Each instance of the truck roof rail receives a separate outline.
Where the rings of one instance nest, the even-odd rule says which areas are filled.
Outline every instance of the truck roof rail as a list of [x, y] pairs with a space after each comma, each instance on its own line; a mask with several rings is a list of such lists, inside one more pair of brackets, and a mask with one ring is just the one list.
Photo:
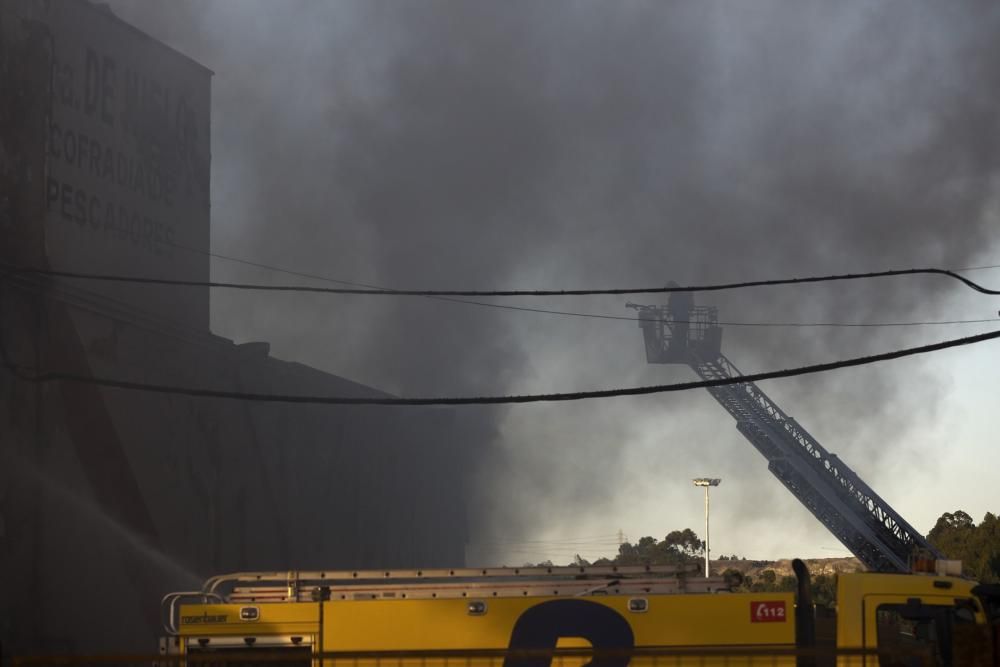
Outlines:
[[729, 592], [732, 583], [724, 577], [693, 576], [699, 569], [697, 564], [685, 565], [595, 566], [562, 566], [506, 568], [473, 568], [398, 570], [247, 572], [216, 576], [207, 581], [201, 593], [234, 602], [287, 602], [317, 600], [346, 600], [534, 596], [540, 595], [569, 596], [612, 594], [658, 594], [706, 592]]
[[593, 566], [542, 566], [520, 567], [456, 568], [361, 570], [322, 570], [232, 573], [212, 577], [204, 583], [203, 592], [215, 592], [222, 584], [263, 583], [314, 582], [324, 584], [356, 582], [369, 584], [376, 581], [400, 583], [434, 580], [444, 580], [498, 578], [528, 578], [551, 577], [572, 578], [661, 576], [683, 576], [693, 573], [700, 568], [697, 564], [679, 565], [646, 565], [624, 566], [607, 565]]

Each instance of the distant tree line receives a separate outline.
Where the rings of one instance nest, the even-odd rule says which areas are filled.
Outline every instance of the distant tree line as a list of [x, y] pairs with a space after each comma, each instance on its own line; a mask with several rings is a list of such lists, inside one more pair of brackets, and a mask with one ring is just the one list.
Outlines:
[[619, 554], [612, 559], [603, 558], [595, 561], [594, 565], [642, 565], [646, 564], [663, 565], [684, 565], [701, 562], [704, 552], [704, 542], [689, 528], [672, 531], [661, 541], [649, 536], [641, 538], [635, 545], [625, 542], [619, 546]]
[[[703, 562], [705, 544], [691, 528], [669, 532], [661, 542], [650, 536], [642, 537], [634, 544], [626, 542], [620, 545], [618, 554], [613, 558], [600, 558], [591, 563], [577, 555], [572, 563], [577, 566], [594, 565], [699, 565]], [[770, 569], [764, 570], [756, 580], [750, 576], [745, 576], [736, 568], [726, 568], [720, 573], [717, 568], [711, 571], [713, 576], [722, 575], [732, 582], [733, 590], [741, 592], [794, 592], [797, 587], [796, 577], [784, 576], [779, 579], [775, 571]], [[818, 575], [812, 578], [813, 599], [818, 605], [833, 606], [836, 587], [836, 576]], [[733, 555], [720, 557], [719, 561], [740, 561], [746, 563], [747, 559]], [[761, 567], [771, 561], [748, 561], [753, 567]], [[552, 566], [551, 560], [539, 565]]]
[[[796, 576], [786, 575], [779, 578], [773, 569], [764, 569], [756, 580], [750, 576], [742, 576], [739, 570], [730, 568], [723, 571], [722, 575], [734, 581], [733, 590], [737, 592], [794, 592], [798, 589]], [[832, 608], [835, 603], [837, 579], [837, 575], [818, 574], [810, 578], [810, 587], [813, 601], [816, 605]]]
[[[1000, 518], [989, 512], [978, 526], [966, 512], [959, 510], [943, 514], [928, 535], [928, 540], [949, 558], [963, 561], [963, 574], [984, 583], [1000, 583]], [[668, 533], [662, 541], [650, 536], [640, 538], [635, 544], [626, 541], [619, 546], [618, 553], [612, 558], [602, 557], [591, 563], [577, 555], [573, 561], [573, 565], [688, 565], [699, 564], [703, 561], [705, 544], [692, 529], [686, 528]], [[720, 572], [713, 570], [712, 574], [725, 576], [732, 581], [734, 590], [749, 592], [795, 592], [797, 584], [794, 576], [779, 576], [773, 569], [765, 569], [757, 577], [745, 576], [736, 568], [726, 567]], [[818, 605], [831, 607], [834, 603], [837, 577], [820, 574], [811, 578], [813, 600]], [[717, 561], [738, 561], [748, 563], [747, 559], [733, 555], [720, 557]], [[754, 567], [764, 567], [769, 561], [748, 561]], [[552, 566], [552, 561], [545, 561], [542, 565]]]

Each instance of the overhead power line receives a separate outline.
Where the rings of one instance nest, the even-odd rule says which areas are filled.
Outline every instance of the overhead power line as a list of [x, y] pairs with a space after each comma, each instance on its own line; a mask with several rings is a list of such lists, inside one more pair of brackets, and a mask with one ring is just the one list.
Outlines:
[[480, 546], [495, 546], [544, 547], [549, 546], [560, 547], [569, 547], [583, 545], [599, 545], [618, 544], [615, 534], [598, 538], [579, 538], [543, 540], [507, 540], [499, 539], [467, 542], [469, 545]]
[[[821, 327], [838, 328], [862, 328], [903, 327], [941, 325], [996, 323], [996, 318], [981, 319], [883, 322], [756, 322], [734, 321], [719, 321], [717, 325], [724, 326], [742, 327], [791, 328], [817, 328]], [[633, 323], [638, 322], [636, 317], [544, 309], [503, 305], [504, 304], [483, 304], [507, 309], [574, 317], [629, 321]], [[647, 322], [657, 322], [675, 324], [697, 324], [701, 322], [673, 319], [667, 320], [650, 318], [642, 321]], [[481, 302], [464, 302], [478, 305]]]
[[[290, 269], [217, 252], [209, 250], [202, 250], [174, 242], [167, 244], [190, 253], [200, 254], [223, 260], [281, 273], [346, 285], [384, 290], [389, 288], [373, 284], [343, 280], [307, 272], [298, 271]], [[953, 268], [949, 269], [954, 272], [967, 271], [973, 271], [1000, 268], [1000, 264]], [[481, 304], [488, 306], [493, 306], [496, 304]]]
[[[997, 321], [989, 317], [988, 319], [965, 319], [888, 322], [762, 322], [720, 321], [719, 325], [737, 327], [792, 328], [879, 328], [925, 326], [981, 324]], [[211, 251], [201, 250], [174, 243], [172, 246], [182, 250], [253, 267], [300, 277], [362, 288], [381, 294], [402, 294], [401, 292], [375, 284], [342, 280], [308, 272], [302, 272]], [[427, 295], [431, 299], [473, 306], [571, 317], [636, 322], [636, 317], [597, 313], [589, 313], [512, 305]], [[1000, 268], [1000, 264], [987, 266], [965, 267], [954, 269], [954, 271], [968, 271], [995, 268]], [[692, 323], [684, 320], [670, 320], [671, 323]]]
[[394, 406], [473, 405], [485, 405], [572, 401], [585, 399], [656, 394], [731, 385], [812, 374], [863, 365], [978, 343], [1000, 338], [999, 330], [982, 334], [878, 354], [800, 367], [711, 380], [604, 390], [523, 395], [456, 397], [401, 398], [391, 397], [356, 397], [289, 395], [228, 391], [137, 382], [54, 371], [32, 374], [10, 360], [0, 340], [0, 348], [3, 364], [20, 379], [33, 383], [72, 382], [154, 393], [265, 402], [331, 405], [389, 405]]
[[995, 269], [1000, 268], [1000, 264], [995, 265], [984, 265], [978, 266], [964, 267], [953, 269], [955, 271], [971, 271], [991, 269]]
[[[848, 328], [861, 327], [898, 327], [977, 324], [995, 322], [995, 319], [966, 319], [958, 320], [916, 321], [859, 323], [851, 322], [761, 322], [719, 321], [720, 326], [745, 327], [793, 328], [844, 327]], [[211, 251], [201, 250], [174, 243], [173, 246], [186, 251], [205, 255], [215, 258], [267, 270], [305, 278], [358, 287], [383, 290], [389, 289], [380, 285], [342, 280], [307, 272], [301, 272]], [[547, 309], [445, 297], [426, 297], [447, 302], [490, 308], [572, 317], [636, 322], [636, 317], [628, 316]], [[996, 266], [964, 267], [954, 271], [966, 271], [1000, 267]], [[694, 323], [689, 321], [671, 319], [671, 323]]]
[[[212, 251], [199, 249], [176, 243], [167, 243], [173, 247], [192, 253], [201, 254], [215, 258], [282, 273], [347, 285], [380, 289], [388, 289], [381, 286], [332, 278], [306, 272], [302, 272]], [[1000, 264], [986, 265], [952, 268], [948, 269], [955, 272], [984, 270], [1000, 268]]]
[[614, 295], [720, 291], [756, 287], [815, 283], [913, 275], [939, 275], [952, 278], [981, 293], [991, 295], [1000, 295], [1000, 290], [992, 290], [976, 283], [950, 270], [933, 268], [904, 269], [876, 272], [778, 279], [699, 285], [656, 287], [598, 289], [554, 290], [447, 290], [381, 289], [347, 287], [341, 288], [310, 286], [278, 285], [186, 280], [66, 271], [5, 265], [9, 273], [38, 275], [112, 282], [190, 287], [201, 287], [259, 291], [293, 292], [391, 296], [419, 296], [430, 297], [455, 296], [557, 296]]
[[[312, 273], [293, 270], [212, 251], [198, 249], [175, 243], [170, 243], [174, 247], [189, 252], [206, 255], [214, 258], [280, 273], [338, 284], [381, 290], [390, 290], [383, 286], [369, 283], [348, 281]], [[993, 322], [993, 319], [929, 321], [876, 323], [799, 323], [745, 322], [718, 322], [721, 326], [769, 327], [889, 327], [966, 324]], [[635, 321], [635, 317], [565, 311], [517, 306], [444, 297], [437, 297], [438, 300], [476, 306], [575, 317]], [[1000, 268], [1000, 264], [955, 268], [949, 270], [957, 272]], [[679, 320], [672, 320], [678, 323], [692, 323]]]
[[[984, 318], [982, 319], [966, 319], [868, 322], [805, 322], [783, 321], [774, 322], [718, 321], [719, 326], [734, 327], [767, 328], [887, 328], [929, 326], [982, 324], [998, 322], [997, 318]], [[634, 324], [638, 321], [635, 316], [580, 312], [495, 303], [448, 297], [428, 296], [429, 299], [467, 305], [515, 311], [590, 319], [627, 321]], [[297, 272], [278, 268], [245, 260], [231, 258], [213, 253], [205, 253], [214, 256], [302, 277], [349, 285], [357, 285], [374, 289], [387, 289], [378, 286], [333, 279], [314, 274]], [[670, 324], [696, 324], [691, 320], [649, 318], [643, 321]], [[9, 271], [0, 273], [0, 279], [11, 276]]]
[[373, 284], [343, 280], [306, 272], [297, 271], [219, 253], [213, 251], [201, 250], [175, 243], [171, 243], [173, 247], [197, 254], [203, 254], [211, 257], [280, 273], [344, 285], [382, 290], [387, 288]]

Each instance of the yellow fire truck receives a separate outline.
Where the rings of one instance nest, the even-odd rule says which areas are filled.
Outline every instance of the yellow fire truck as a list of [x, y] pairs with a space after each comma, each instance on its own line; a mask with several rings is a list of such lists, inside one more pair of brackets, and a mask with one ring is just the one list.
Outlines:
[[942, 571], [923, 574], [858, 573], [839, 576], [836, 610], [817, 614], [809, 598], [809, 576], [802, 561], [795, 562], [799, 593], [733, 593], [726, 578], [699, 576], [686, 567], [657, 566], [549, 567], [398, 571], [329, 571], [233, 574], [211, 578], [200, 592], [170, 594], [164, 598], [165, 623], [169, 634], [160, 651], [216, 662], [255, 663], [258, 655], [295, 667], [321, 667], [399, 665], [541, 667], [588, 663], [601, 667], [649, 664], [818, 664], [887, 665], [994, 665], [999, 591]]
[[768, 468], [871, 572], [839, 576], [836, 609], [813, 608], [806, 565], [795, 560], [796, 593], [735, 593], [727, 579], [697, 576], [690, 568], [657, 566], [505, 568], [405, 571], [328, 571], [232, 574], [210, 579], [200, 592], [169, 594], [164, 600], [167, 636], [160, 650], [186, 659], [249, 666], [265, 659], [293, 667], [375, 667], [624, 667], [656, 667], [675, 664], [919, 665], [958, 666], [998, 665], [996, 632], [1000, 621], [1000, 585], [980, 585], [961, 577], [957, 562], [940, 560], [942, 555], [839, 458], [827, 451], [752, 382], [728, 382], [743, 375], [720, 353], [721, 333], [716, 308], [696, 307], [690, 294], [674, 293], [666, 307], [636, 305], [649, 363], [685, 363], [713, 385], [708, 390], [737, 421], [737, 428], [768, 459]]

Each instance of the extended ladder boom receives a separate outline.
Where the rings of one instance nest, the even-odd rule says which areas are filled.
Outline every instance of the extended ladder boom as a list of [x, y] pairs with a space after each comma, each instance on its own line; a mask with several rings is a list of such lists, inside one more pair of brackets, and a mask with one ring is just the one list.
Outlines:
[[[785, 413], [753, 382], [708, 388], [709, 393], [736, 419], [738, 429], [768, 461], [768, 469], [870, 570], [882, 572], [910, 572], [912, 557], [921, 550], [941, 559], [941, 554], [929, 543], [842, 461], [827, 451], [800, 425]], [[680, 363], [688, 365], [704, 380], [740, 377], [741, 373], [721, 352], [721, 333], [715, 308], [696, 307], [690, 294], [672, 293], [668, 307], [628, 305], [638, 311], [649, 363]]]

